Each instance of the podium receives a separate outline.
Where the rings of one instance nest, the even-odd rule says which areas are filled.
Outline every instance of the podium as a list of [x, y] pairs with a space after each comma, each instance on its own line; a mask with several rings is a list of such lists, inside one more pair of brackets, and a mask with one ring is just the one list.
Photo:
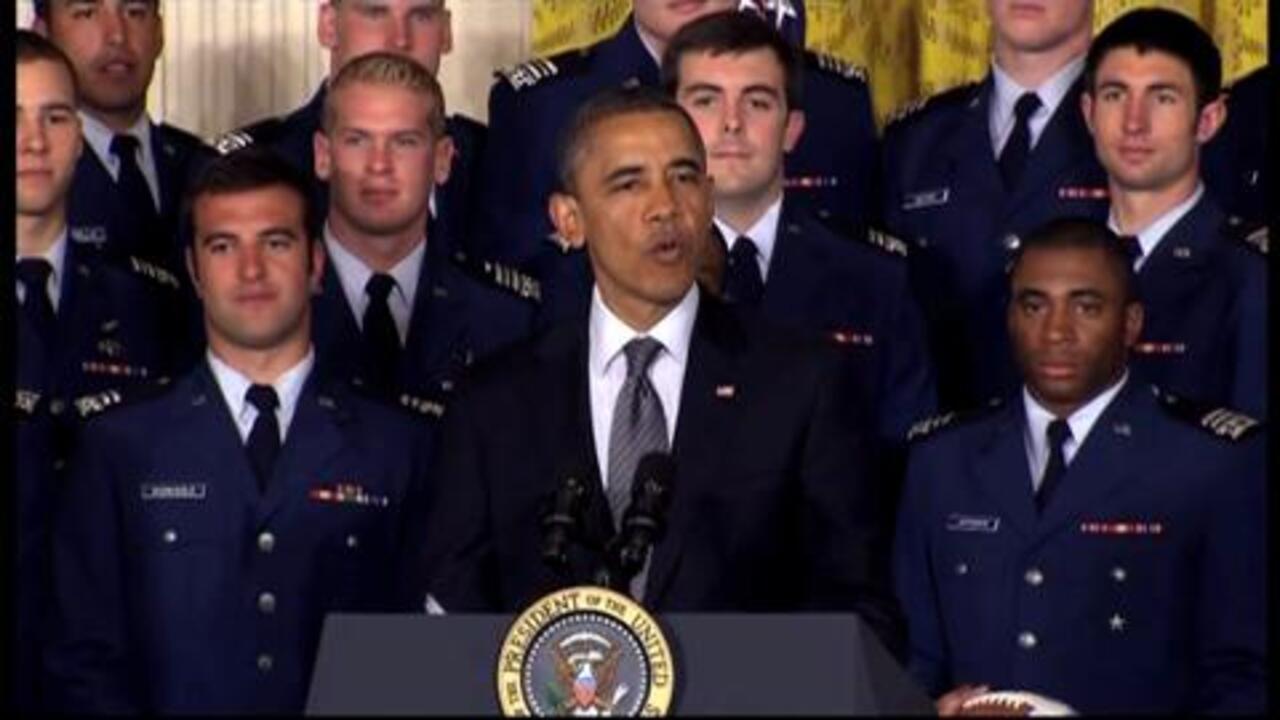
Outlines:
[[[672, 715], [870, 715], [883, 714], [934, 715], [933, 705], [855, 614], [672, 614], [660, 616], [676, 660], [676, 690]], [[326, 618], [306, 708], [309, 715], [498, 715], [500, 711], [495, 679], [499, 651], [513, 615], [372, 615], [332, 614]]]

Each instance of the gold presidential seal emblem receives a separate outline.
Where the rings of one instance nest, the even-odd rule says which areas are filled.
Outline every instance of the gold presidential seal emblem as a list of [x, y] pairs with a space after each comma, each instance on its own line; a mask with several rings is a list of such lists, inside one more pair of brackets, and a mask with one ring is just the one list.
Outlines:
[[497, 687], [502, 712], [508, 716], [661, 716], [668, 712], [673, 696], [675, 673], [670, 647], [658, 623], [640, 605], [628, 597], [601, 587], [577, 586], [555, 592], [537, 600], [516, 619], [507, 633], [498, 658]]

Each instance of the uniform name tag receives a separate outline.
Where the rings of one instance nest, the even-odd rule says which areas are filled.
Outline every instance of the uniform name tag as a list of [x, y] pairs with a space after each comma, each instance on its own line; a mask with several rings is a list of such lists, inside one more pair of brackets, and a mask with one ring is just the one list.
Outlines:
[[953, 532], [970, 532], [993, 533], [998, 532], [1000, 517], [966, 515], [953, 513], [947, 517], [946, 530]]
[[939, 189], [913, 193], [907, 193], [902, 205], [902, 210], [915, 210], [929, 207], [945, 205], [949, 200], [949, 187]]
[[203, 501], [206, 497], [207, 488], [205, 483], [177, 483], [173, 484], [143, 484], [140, 488], [141, 500], [146, 501], [191, 500]]

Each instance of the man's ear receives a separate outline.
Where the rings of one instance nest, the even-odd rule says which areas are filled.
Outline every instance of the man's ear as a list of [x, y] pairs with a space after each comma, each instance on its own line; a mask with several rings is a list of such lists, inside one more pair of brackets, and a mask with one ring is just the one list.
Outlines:
[[330, 158], [330, 140], [323, 129], [317, 129], [313, 136], [313, 168], [316, 176], [323, 181], [329, 181], [331, 167]]
[[1089, 132], [1092, 136], [1094, 133], [1094, 128], [1092, 120], [1093, 98], [1089, 92], [1082, 92], [1080, 98], [1080, 106], [1083, 117]]
[[1141, 334], [1144, 322], [1144, 309], [1141, 303], [1137, 302], [1129, 302], [1125, 308], [1125, 343], [1127, 350], [1135, 346]]
[[806, 117], [803, 111], [799, 110], [791, 110], [788, 113], [784, 134], [783, 151], [788, 153], [792, 151], [798, 143], [804, 132], [806, 125]]
[[318, 295], [322, 293], [323, 289], [322, 285], [325, 263], [327, 258], [324, 243], [318, 239], [313, 239], [309, 241], [310, 243], [310, 260], [311, 264], [310, 287], [312, 295]]
[[452, 167], [457, 148], [451, 136], [445, 134], [435, 141], [435, 154], [433, 171], [434, 185], [438, 187], [445, 184], [451, 175]]
[[332, 2], [324, 2], [320, 7], [317, 19], [317, 38], [321, 46], [331, 51], [337, 46], [336, 15], [337, 10], [333, 6]]
[[568, 193], [556, 192], [551, 195], [548, 202], [548, 213], [557, 233], [566, 247], [581, 248], [586, 244], [585, 229], [582, 220], [581, 211], [577, 199]]
[[184, 252], [185, 263], [186, 269], [191, 280], [192, 286], [198, 298], [203, 299], [203, 295], [199, 278], [197, 261], [195, 259], [195, 252], [194, 248], [195, 240], [194, 237], [190, 243], [186, 248]]
[[1196, 128], [1196, 141], [1201, 145], [1208, 143], [1220, 130], [1226, 121], [1228, 112], [1224, 96], [1220, 95], [1199, 111]]

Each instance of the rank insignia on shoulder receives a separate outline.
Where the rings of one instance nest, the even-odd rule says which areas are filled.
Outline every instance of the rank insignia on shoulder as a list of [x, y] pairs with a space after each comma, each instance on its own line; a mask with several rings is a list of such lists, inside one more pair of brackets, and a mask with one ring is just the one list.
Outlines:
[[1269, 233], [1269, 228], [1266, 226], [1262, 226], [1242, 237], [1243, 242], [1264, 256], [1268, 255]]
[[900, 239], [886, 232], [870, 227], [865, 235], [869, 243], [890, 253], [904, 257], [908, 256], [908, 248], [906, 243]]
[[133, 271], [158, 283], [176, 289], [180, 289], [180, 284], [176, 276], [167, 270], [151, 263], [140, 259], [136, 257], [129, 257], [130, 266]]
[[124, 397], [119, 391], [113, 389], [96, 394], [80, 397], [74, 401], [75, 408], [82, 419], [86, 419], [122, 402]]
[[247, 132], [242, 130], [233, 130], [224, 134], [215, 140], [214, 147], [219, 154], [225, 155], [244, 148], [254, 144], [255, 140], [253, 136]]
[[1218, 437], [1234, 441], [1238, 441], [1248, 436], [1262, 425], [1261, 421], [1239, 412], [1223, 407], [1213, 407], [1190, 401], [1168, 393], [1160, 392], [1158, 396], [1162, 406], [1176, 416], [1197, 426]]
[[97, 225], [95, 226], [76, 226], [70, 227], [68, 233], [71, 240], [79, 244], [85, 244], [100, 248], [107, 242], [107, 232], [104, 226]]
[[19, 389], [15, 393], [15, 409], [21, 413], [28, 415], [33, 415], [42, 395], [34, 391]]
[[847, 79], [856, 80], [866, 83], [868, 76], [866, 68], [847, 61], [835, 56], [815, 51], [813, 55], [819, 68], [827, 72]]
[[497, 75], [507, 80], [513, 90], [518, 91], [522, 89], [535, 86], [548, 78], [558, 75], [560, 71], [559, 67], [553, 60], [544, 58], [536, 58], [498, 71]]
[[921, 420], [915, 424], [909, 429], [906, 440], [910, 441], [926, 437], [940, 429], [952, 424], [958, 416], [954, 411]]
[[511, 291], [523, 298], [530, 299], [536, 302], [541, 302], [541, 289], [539, 281], [531, 276], [506, 264], [490, 261], [484, 261], [480, 265], [483, 274], [495, 284]]
[[902, 104], [888, 115], [886, 119], [886, 125], [898, 122], [918, 112], [928, 104], [929, 99], [927, 96], [913, 99]]
[[406, 408], [414, 412], [431, 417], [439, 418], [443, 416], [446, 408], [444, 404], [408, 394], [402, 394], [399, 399], [401, 405]]

